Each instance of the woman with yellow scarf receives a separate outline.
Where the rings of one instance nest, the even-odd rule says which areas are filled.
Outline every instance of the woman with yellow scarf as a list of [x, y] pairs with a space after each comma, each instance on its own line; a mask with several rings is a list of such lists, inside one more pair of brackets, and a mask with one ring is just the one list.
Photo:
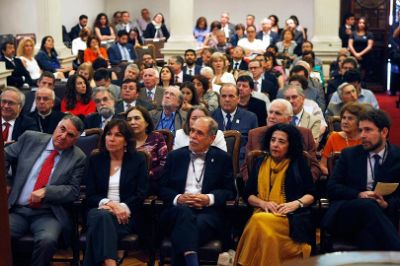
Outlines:
[[245, 228], [238, 245], [236, 252], [235, 265], [249, 266], [254, 265], [280, 265], [284, 260], [309, 257], [311, 252], [311, 246], [315, 240], [315, 231], [312, 224], [310, 213], [308, 207], [314, 202], [314, 186], [310, 169], [303, 156], [303, 151], [301, 135], [297, 128], [288, 124], [278, 124], [271, 127], [266, 134], [264, 144], [269, 154], [255, 161], [250, 177], [246, 184], [244, 195], [244, 199], [247, 203], [255, 208], [253, 214]]

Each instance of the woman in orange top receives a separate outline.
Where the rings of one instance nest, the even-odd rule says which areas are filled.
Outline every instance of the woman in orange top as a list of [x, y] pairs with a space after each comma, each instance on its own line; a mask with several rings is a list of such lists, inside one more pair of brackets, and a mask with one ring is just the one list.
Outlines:
[[321, 160], [320, 165], [321, 170], [323, 174], [328, 175], [327, 160], [330, 154], [336, 152], [340, 152], [345, 148], [352, 146], [355, 146], [361, 143], [360, 136], [359, 127], [358, 129], [359, 118], [362, 112], [365, 112], [366, 108], [368, 108], [368, 105], [355, 102], [356, 103], [349, 103], [344, 106], [341, 111], [340, 118], [341, 116], [341, 127], [342, 131], [338, 132], [333, 131], [329, 136], [326, 144], [323, 151]]
[[92, 62], [99, 57], [101, 57], [108, 61], [108, 55], [106, 49], [100, 46], [100, 40], [95, 36], [89, 36], [87, 42], [87, 49], [85, 49], [84, 54], [84, 62]]
[[69, 77], [66, 86], [66, 90], [64, 98], [61, 103], [61, 112], [67, 112], [80, 117], [82, 119], [89, 114], [96, 112], [96, 106], [95, 102], [91, 98], [92, 94], [92, 90], [87, 80], [82, 76], [78, 74]]

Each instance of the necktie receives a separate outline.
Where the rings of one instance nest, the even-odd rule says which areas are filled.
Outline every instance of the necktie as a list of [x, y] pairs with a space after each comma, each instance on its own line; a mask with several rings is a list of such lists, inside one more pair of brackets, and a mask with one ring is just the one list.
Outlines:
[[193, 153], [193, 152], [189, 155], [191, 155], [191, 159], [193, 160], [200, 159], [205, 160], [206, 154], [207, 153]]
[[373, 168], [374, 173], [373, 175], [374, 183], [378, 182], [377, 181], [380, 177], [380, 164], [379, 162], [381, 157], [379, 156], [381, 155], [376, 154], [374, 155], [373, 156], [375, 162], [374, 163], [374, 170]]
[[258, 87], [259, 82], [258, 81], [254, 81], [254, 89], [255, 91], [259, 91], [259, 87], [258, 89], [259, 85]]
[[[48, 184], [48, 181], [55, 162], [55, 158], [58, 154], [58, 150], [53, 150], [44, 162], [37, 178], [33, 191], [35, 191], [44, 187]], [[40, 203], [30, 203], [31, 208], [38, 208], [40, 207]]]
[[175, 84], [179, 83], [178, 80], [179, 82], [179, 78], [176, 74], [175, 79]]
[[130, 60], [130, 56], [128, 51], [126, 47], [127, 46], [123, 46], [122, 48], [124, 52], [124, 57], [126, 57], [122, 60], [126, 60], [129, 61]]
[[297, 126], [297, 122], [298, 118], [297, 116], [293, 116], [291, 122], [292, 125]]
[[189, 75], [192, 76], [192, 71], [193, 70], [189, 69]]
[[228, 113], [226, 116], [227, 120], [227, 122], [225, 126], [225, 130], [231, 130], [232, 126], [231, 114]]
[[8, 139], [9, 130], [10, 126], [10, 123], [6, 122], [4, 122], [3, 125], [5, 126], [3, 131], [2, 133], [3, 137], [3, 141], [7, 141]]
[[129, 103], [127, 104], [126, 105], [126, 110], [128, 110], [133, 106]]
[[237, 61], [234, 66], [234, 69], [238, 70], [239, 68], [239, 64]]
[[147, 95], [148, 101], [152, 102], [153, 101], [152, 92], [151, 90], [148, 90]]

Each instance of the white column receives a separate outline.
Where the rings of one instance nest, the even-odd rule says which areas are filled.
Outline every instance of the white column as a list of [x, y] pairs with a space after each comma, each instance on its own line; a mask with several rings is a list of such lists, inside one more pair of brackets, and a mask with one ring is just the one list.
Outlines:
[[169, 29], [171, 36], [168, 41], [164, 46], [162, 52], [164, 55], [164, 59], [167, 60], [169, 56], [176, 55], [183, 55], [186, 49], [196, 49], [196, 43], [192, 33], [193, 29], [193, 20], [194, 0], [170, 0], [170, 29]]
[[41, 39], [45, 36], [50, 35], [54, 38], [55, 44], [55, 48], [58, 54], [59, 59], [62, 66], [71, 66], [72, 62], [75, 58], [71, 53], [70, 49], [65, 46], [62, 40], [62, 33], [61, 10], [61, 0], [37, 0], [38, 24], [38, 31], [37, 33], [38, 43], [40, 46]]
[[329, 66], [330, 62], [335, 60], [338, 52], [341, 47], [341, 41], [338, 35], [338, 32], [340, 24], [340, 0], [314, 0], [314, 35], [311, 41], [313, 42], [316, 55], [322, 59], [324, 64], [324, 75], [328, 77]]

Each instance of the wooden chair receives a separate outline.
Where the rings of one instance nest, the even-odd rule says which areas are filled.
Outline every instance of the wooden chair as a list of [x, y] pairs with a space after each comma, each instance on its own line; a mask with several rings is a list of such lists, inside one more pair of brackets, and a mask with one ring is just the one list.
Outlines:
[[23, 38], [28, 37], [32, 39], [33, 39], [34, 43], [36, 43], [36, 34], [34, 33], [24, 33], [20, 34], [16, 34], [15, 37], [15, 44], [16, 46], [15, 45], [16, 49]]
[[154, 48], [154, 57], [158, 64], [162, 64], [164, 61], [164, 57], [162, 53], [161, 54], [161, 49], [163, 49], [166, 41], [165, 38], [157, 39], [153, 39], [149, 38], [151, 39], [146, 39], [144, 40], [144, 44], [148, 46], [153, 46]]
[[154, 130], [154, 132], [161, 134], [164, 138], [165, 141], [167, 145], [167, 148], [168, 152], [172, 151], [173, 149], [174, 140], [174, 136], [171, 131], [170, 131], [167, 129], [160, 129], [158, 130]]
[[151, 54], [152, 58], [155, 60], [156, 60], [156, 56], [155, 47], [153, 44], [148, 44], [150, 45], [139, 46], [135, 47], [135, 52], [137, 56], [138, 65], [140, 66], [142, 63], [142, 58], [145, 53], [147, 53]]
[[61, 101], [64, 98], [66, 89], [66, 82], [64, 81], [56, 80], [54, 90], [55, 93], [57, 98], [59, 98]]
[[327, 123], [328, 121], [328, 131], [329, 133], [333, 131], [341, 131], [341, 124], [340, 126], [341, 121], [341, 117], [339, 116], [331, 116], [330, 118], [329, 116]]

